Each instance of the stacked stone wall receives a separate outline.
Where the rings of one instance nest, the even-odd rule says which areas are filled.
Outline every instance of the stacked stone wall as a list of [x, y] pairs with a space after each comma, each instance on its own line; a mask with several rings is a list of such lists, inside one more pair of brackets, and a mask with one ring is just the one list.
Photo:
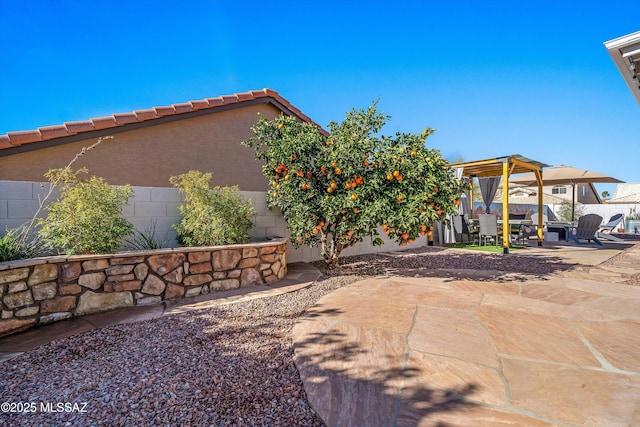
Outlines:
[[262, 284], [271, 284], [286, 276], [286, 242], [281, 239], [265, 243], [125, 253], [110, 255], [55, 257], [0, 263], [0, 336], [26, 329], [36, 325], [49, 323], [77, 316], [124, 307], [156, 304], [165, 301]]

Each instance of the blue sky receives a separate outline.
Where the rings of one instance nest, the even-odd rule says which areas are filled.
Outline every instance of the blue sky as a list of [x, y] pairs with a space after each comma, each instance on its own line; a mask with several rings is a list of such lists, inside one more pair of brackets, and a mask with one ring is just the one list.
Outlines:
[[[437, 129], [426, 145], [440, 149], [446, 158], [469, 161], [517, 153], [551, 165], [567, 164], [607, 174], [628, 182], [640, 182], [639, 159], [640, 109], [603, 45], [605, 41], [640, 30], [639, 0], [619, 1], [276, 1], [202, 1], [0, 0], [0, 134], [134, 110], [268, 87], [274, 89], [323, 127], [333, 120], [340, 121], [350, 108], [364, 108], [379, 97], [379, 108], [393, 117], [382, 133], [420, 132], [426, 125]], [[598, 190], [614, 191], [615, 185], [597, 185]]]

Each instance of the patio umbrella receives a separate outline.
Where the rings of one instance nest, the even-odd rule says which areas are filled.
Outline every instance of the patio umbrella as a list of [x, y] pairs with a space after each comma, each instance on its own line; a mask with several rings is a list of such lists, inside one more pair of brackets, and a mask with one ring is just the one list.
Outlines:
[[[622, 183], [622, 181], [612, 177], [595, 172], [564, 165], [547, 168], [542, 171], [543, 185], [555, 185], [570, 184], [572, 187], [572, 221], [574, 220], [575, 206], [575, 184], [580, 183]], [[528, 173], [510, 179], [510, 182], [525, 185], [535, 185], [536, 181], [533, 173]]]

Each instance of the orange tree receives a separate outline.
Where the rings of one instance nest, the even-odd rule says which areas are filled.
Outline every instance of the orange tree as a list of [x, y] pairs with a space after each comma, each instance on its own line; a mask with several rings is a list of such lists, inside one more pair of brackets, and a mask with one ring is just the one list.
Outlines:
[[366, 110], [351, 110], [342, 123], [329, 123], [330, 135], [325, 135], [314, 124], [298, 122], [295, 118], [283, 115], [273, 120], [261, 119], [252, 129], [255, 136], [242, 143], [255, 149], [257, 158], [264, 161], [263, 172], [269, 181], [268, 205], [280, 208], [287, 223], [293, 245], [321, 246], [322, 256], [329, 267], [337, 267], [341, 251], [369, 237], [374, 245], [384, 244], [379, 234], [379, 228], [393, 240], [403, 246], [420, 236], [429, 233], [433, 223], [457, 212], [458, 198], [464, 188], [461, 182], [455, 178], [438, 150], [425, 148], [425, 140], [434, 131], [428, 128], [420, 134], [399, 133], [392, 137], [379, 136], [379, 132], [390, 117], [378, 112], [375, 103]]

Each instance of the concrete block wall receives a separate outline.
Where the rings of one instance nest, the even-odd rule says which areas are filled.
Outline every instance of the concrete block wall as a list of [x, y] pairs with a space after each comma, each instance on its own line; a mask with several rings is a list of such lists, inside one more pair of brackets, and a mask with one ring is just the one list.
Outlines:
[[[123, 210], [123, 216], [134, 224], [138, 231], [150, 230], [154, 222], [157, 237], [165, 241], [168, 247], [177, 247], [177, 235], [172, 225], [180, 221], [181, 216], [178, 208], [182, 202], [182, 196], [176, 188], [170, 188], [133, 186], [134, 194]], [[48, 183], [13, 181], [0, 181], [0, 229], [3, 234], [6, 228], [14, 228], [31, 220], [39, 205], [39, 200], [42, 200], [50, 188]], [[279, 209], [267, 209], [266, 192], [240, 191], [243, 197], [252, 201], [256, 214], [253, 220], [254, 226], [250, 231], [251, 238], [257, 240], [280, 238], [289, 238], [286, 223]], [[390, 240], [379, 230], [382, 238], [387, 244], [375, 247], [367, 240], [342, 252], [345, 256], [393, 251], [403, 249], [411, 249], [427, 245], [427, 238], [423, 237], [402, 248]], [[288, 262], [309, 262], [321, 259], [319, 247], [310, 248], [305, 246], [296, 249], [288, 242]], [[49, 200], [55, 200], [59, 195], [55, 192]], [[46, 217], [46, 209], [39, 216]]]

